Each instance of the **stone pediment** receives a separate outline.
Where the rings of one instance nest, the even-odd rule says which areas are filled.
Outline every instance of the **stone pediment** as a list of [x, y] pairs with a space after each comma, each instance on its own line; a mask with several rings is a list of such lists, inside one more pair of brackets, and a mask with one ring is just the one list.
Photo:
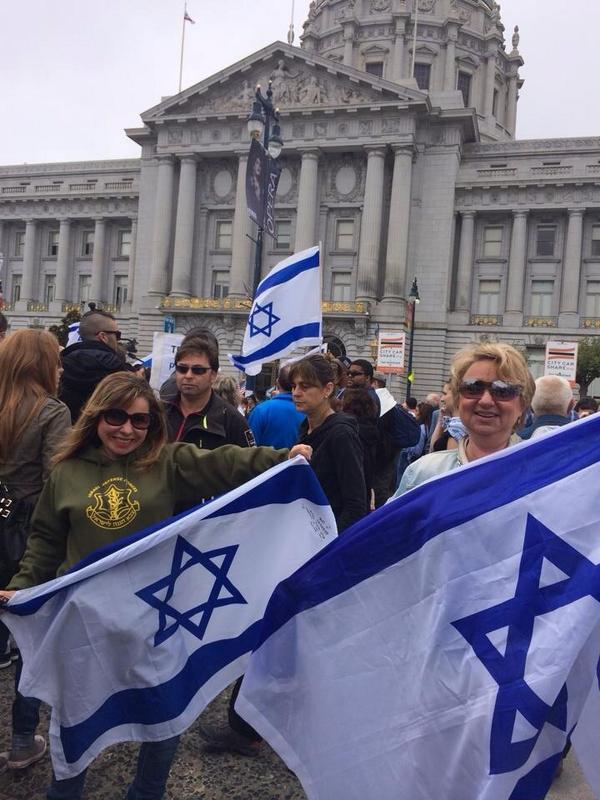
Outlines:
[[215, 116], [249, 114], [254, 96], [256, 85], [260, 84], [264, 93], [270, 80], [272, 84], [274, 104], [282, 111], [304, 111], [326, 108], [346, 108], [370, 105], [414, 105], [426, 107], [429, 101], [426, 94], [315, 55], [303, 49], [277, 42], [236, 64], [150, 109], [142, 114], [144, 123]]

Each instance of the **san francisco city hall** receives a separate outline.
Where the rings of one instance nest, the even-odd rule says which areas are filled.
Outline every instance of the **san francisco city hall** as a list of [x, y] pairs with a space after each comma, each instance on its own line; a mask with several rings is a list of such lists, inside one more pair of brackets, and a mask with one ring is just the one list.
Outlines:
[[70, 307], [93, 301], [114, 312], [125, 335], [138, 337], [140, 353], [149, 352], [153, 331], [162, 330], [166, 314], [175, 318], [177, 332], [201, 324], [213, 329], [223, 352], [240, 352], [252, 280], [255, 227], [246, 214], [245, 179], [249, 143], [246, 123], [256, 85], [272, 82], [274, 98], [281, 111], [282, 169], [276, 204], [277, 241], [265, 238], [263, 271], [291, 253], [322, 241], [324, 333], [333, 346], [353, 357], [374, 358], [378, 330], [404, 330], [405, 299], [416, 274], [420, 292], [415, 343], [416, 396], [440, 387], [453, 353], [465, 342], [484, 336], [513, 342], [526, 350], [534, 374], [540, 374], [547, 339], [578, 339], [600, 327], [600, 139], [514, 140], [522, 61], [518, 28], [506, 35], [495, 0], [314, 0], [298, 47], [277, 42], [141, 113], [142, 126], [125, 132], [140, 148], [140, 159], [0, 167], [0, 260], [10, 326], [56, 324]]

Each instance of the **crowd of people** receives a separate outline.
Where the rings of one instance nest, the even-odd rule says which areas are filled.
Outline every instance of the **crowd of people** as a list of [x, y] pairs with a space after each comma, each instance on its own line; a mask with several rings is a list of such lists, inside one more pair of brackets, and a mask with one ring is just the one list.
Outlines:
[[[234, 378], [219, 375], [218, 340], [206, 327], [189, 330], [175, 354], [175, 371], [156, 393], [144, 373], [126, 362], [116, 318], [95, 308], [80, 320], [80, 342], [61, 350], [55, 337], [42, 329], [21, 329], [7, 334], [6, 320], [0, 315], [0, 600], [6, 602], [16, 590], [37, 585], [64, 573], [92, 552], [237, 486], [283, 460], [300, 454], [309, 460], [331, 506], [340, 534], [366, 515], [424, 481], [599, 410], [594, 398], [576, 399], [567, 380], [552, 375], [533, 380], [521, 352], [506, 343], [476, 343], [457, 354], [440, 392], [398, 404], [387, 388], [387, 378], [366, 359], [342, 360], [327, 354], [313, 354], [281, 366], [269, 398], [259, 403], [250, 402]], [[40, 701], [19, 694], [20, 657], [5, 625], [0, 620], [0, 668], [16, 664], [11, 746], [0, 757], [0, 771], [24, 769], [45, 756], [46, 740], [38, 731]], [[178, 739], [141, 745], [137, 773], [126, 795], [131, 800], [162, 798]], [[233, 690], [228, 720], [221, 725], [198, 725], [206, 750], [230, 750], [250, 757], [261, 751], [261, 737], [234, 711], [241, 678]], [[49, 800], [77, 799], [84, 793], [84, 773], [67, 781], [54, 779], [46, 794]]]

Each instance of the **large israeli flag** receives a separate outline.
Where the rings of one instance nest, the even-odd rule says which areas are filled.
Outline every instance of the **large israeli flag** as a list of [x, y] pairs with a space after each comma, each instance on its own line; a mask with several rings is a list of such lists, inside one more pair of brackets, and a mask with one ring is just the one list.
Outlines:
[[249, 375], [257, 375], [261, 370], [263, 363], [277, 359], [292, 352], [296, 347], [322, 344], [321, 282], [319, 264], [319, 247], [316, 246], [293, 255], [276, 265], [258, 286], [248, 320], [241, 355], [228, 355], [232, 364]]
[[273, 588], [336, 536], [334, 518], [314, 473], [302, 458], [279, 465], [245, 485], [153, 531], [144, 531], [116, 544], [111, 551], [98, 551], [73, 571], [42, 586], [17, 592], [2, 617], [13, 633], [23, 657], [24, 669], [19, 688], [24, 695], [38, 697], [51, 705], [50, 744], [54, 770], [60, 780], [80, 773], [105, 746], [124, 740], [159, 741], [185, 731], [212, 698], [243, 672], [250, 652], [256, 644], [262, 617]]
[[561, 753], [572, 731], [578, 757], [597, 794], [600, 790], [600, 697], [599, 687], [600, 629], [600, 416], [595, 416], [427, 482], [367, 517], [277, 588], [267, 609], [261, 647], [253, 654], [236, 707], [297, 773], [310, 800], [541, 800], [547, 793]]

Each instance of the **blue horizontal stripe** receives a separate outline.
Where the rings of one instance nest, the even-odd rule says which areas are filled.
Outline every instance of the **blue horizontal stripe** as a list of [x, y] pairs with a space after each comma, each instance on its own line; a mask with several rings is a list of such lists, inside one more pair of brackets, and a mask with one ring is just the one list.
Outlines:
[[[305, 464], [294, 464], [270, 477], [251, 490], [242, 494], [224, 506], [207, 515], [202, 519], [212, 519], [234, 513], [242, 513], [248, 510], [275, 504], [288, 504], [303, 498], [316, 505], [329, 505], [327, 500], [312, 468]], [[217, 503], [215, 498], [173, 517], [164, 520], [95, 550], [70, 569], [67, 574], [79, 571], [84, 567], [91, 565], [139, 540], [144, 539], [174, 522], [184, 518], [195, 512], [200, 508]], [[63, 589], [59, 588], [13, 606], [9, 606], [5, 610], [20, 616], [27, 616], [36, 612], [49, 600]], [[89, 580], [83, 576], [82, 580]]]
[[255, 298], [257, 298], [266, 291], [278, 285], [288, 282], [303, 272], [319, 267], [319, 250], [317, 249], [311, 256], [294, 263], [267, 277], [260, 283], [256, 291]]
[[60, 735], [66, 762], [71, 763], [78, 761], [94, 742], [106, 732], [120, 725], [153, 725], [175, 719], [184, 712], [202, 686], [223, 668], [256, 646], [262, 620], [258, 620], [237, 637], [211, 643], [201, 647], [192, 654], [180, 672], [168, 681], [159, 686], [125, 689], [110, 696], [97, 711], [85, 720], [75, 725], [67, 727], [61, 726]]
[[417, 552], [428, 542], [442, 533], [562, 480], [570, 475], [597, 464], [600, 459], [600, 415], [593, 415], [586, 421], [566, 426], [555, 436], [508, 449], [502, 458], [449, 472], [432, 483], [422, 485], [369, 515], [346, 531], [275, 589], [265, 614], [265, 624], [261, 634], [261, 643], [295, 616], [346, 591]]
[[240, 355], [231, 357], [234, 365], [243, 370], [247, 366], [254, 363], [267, 361], [270, 358], [275, 356], [284, 350], [295, 344], [299, 344], [301, 340], [311, 338], [321, 338], [321, 322], [315, 322], [293, 327], [258, 350], [246, 356]]

